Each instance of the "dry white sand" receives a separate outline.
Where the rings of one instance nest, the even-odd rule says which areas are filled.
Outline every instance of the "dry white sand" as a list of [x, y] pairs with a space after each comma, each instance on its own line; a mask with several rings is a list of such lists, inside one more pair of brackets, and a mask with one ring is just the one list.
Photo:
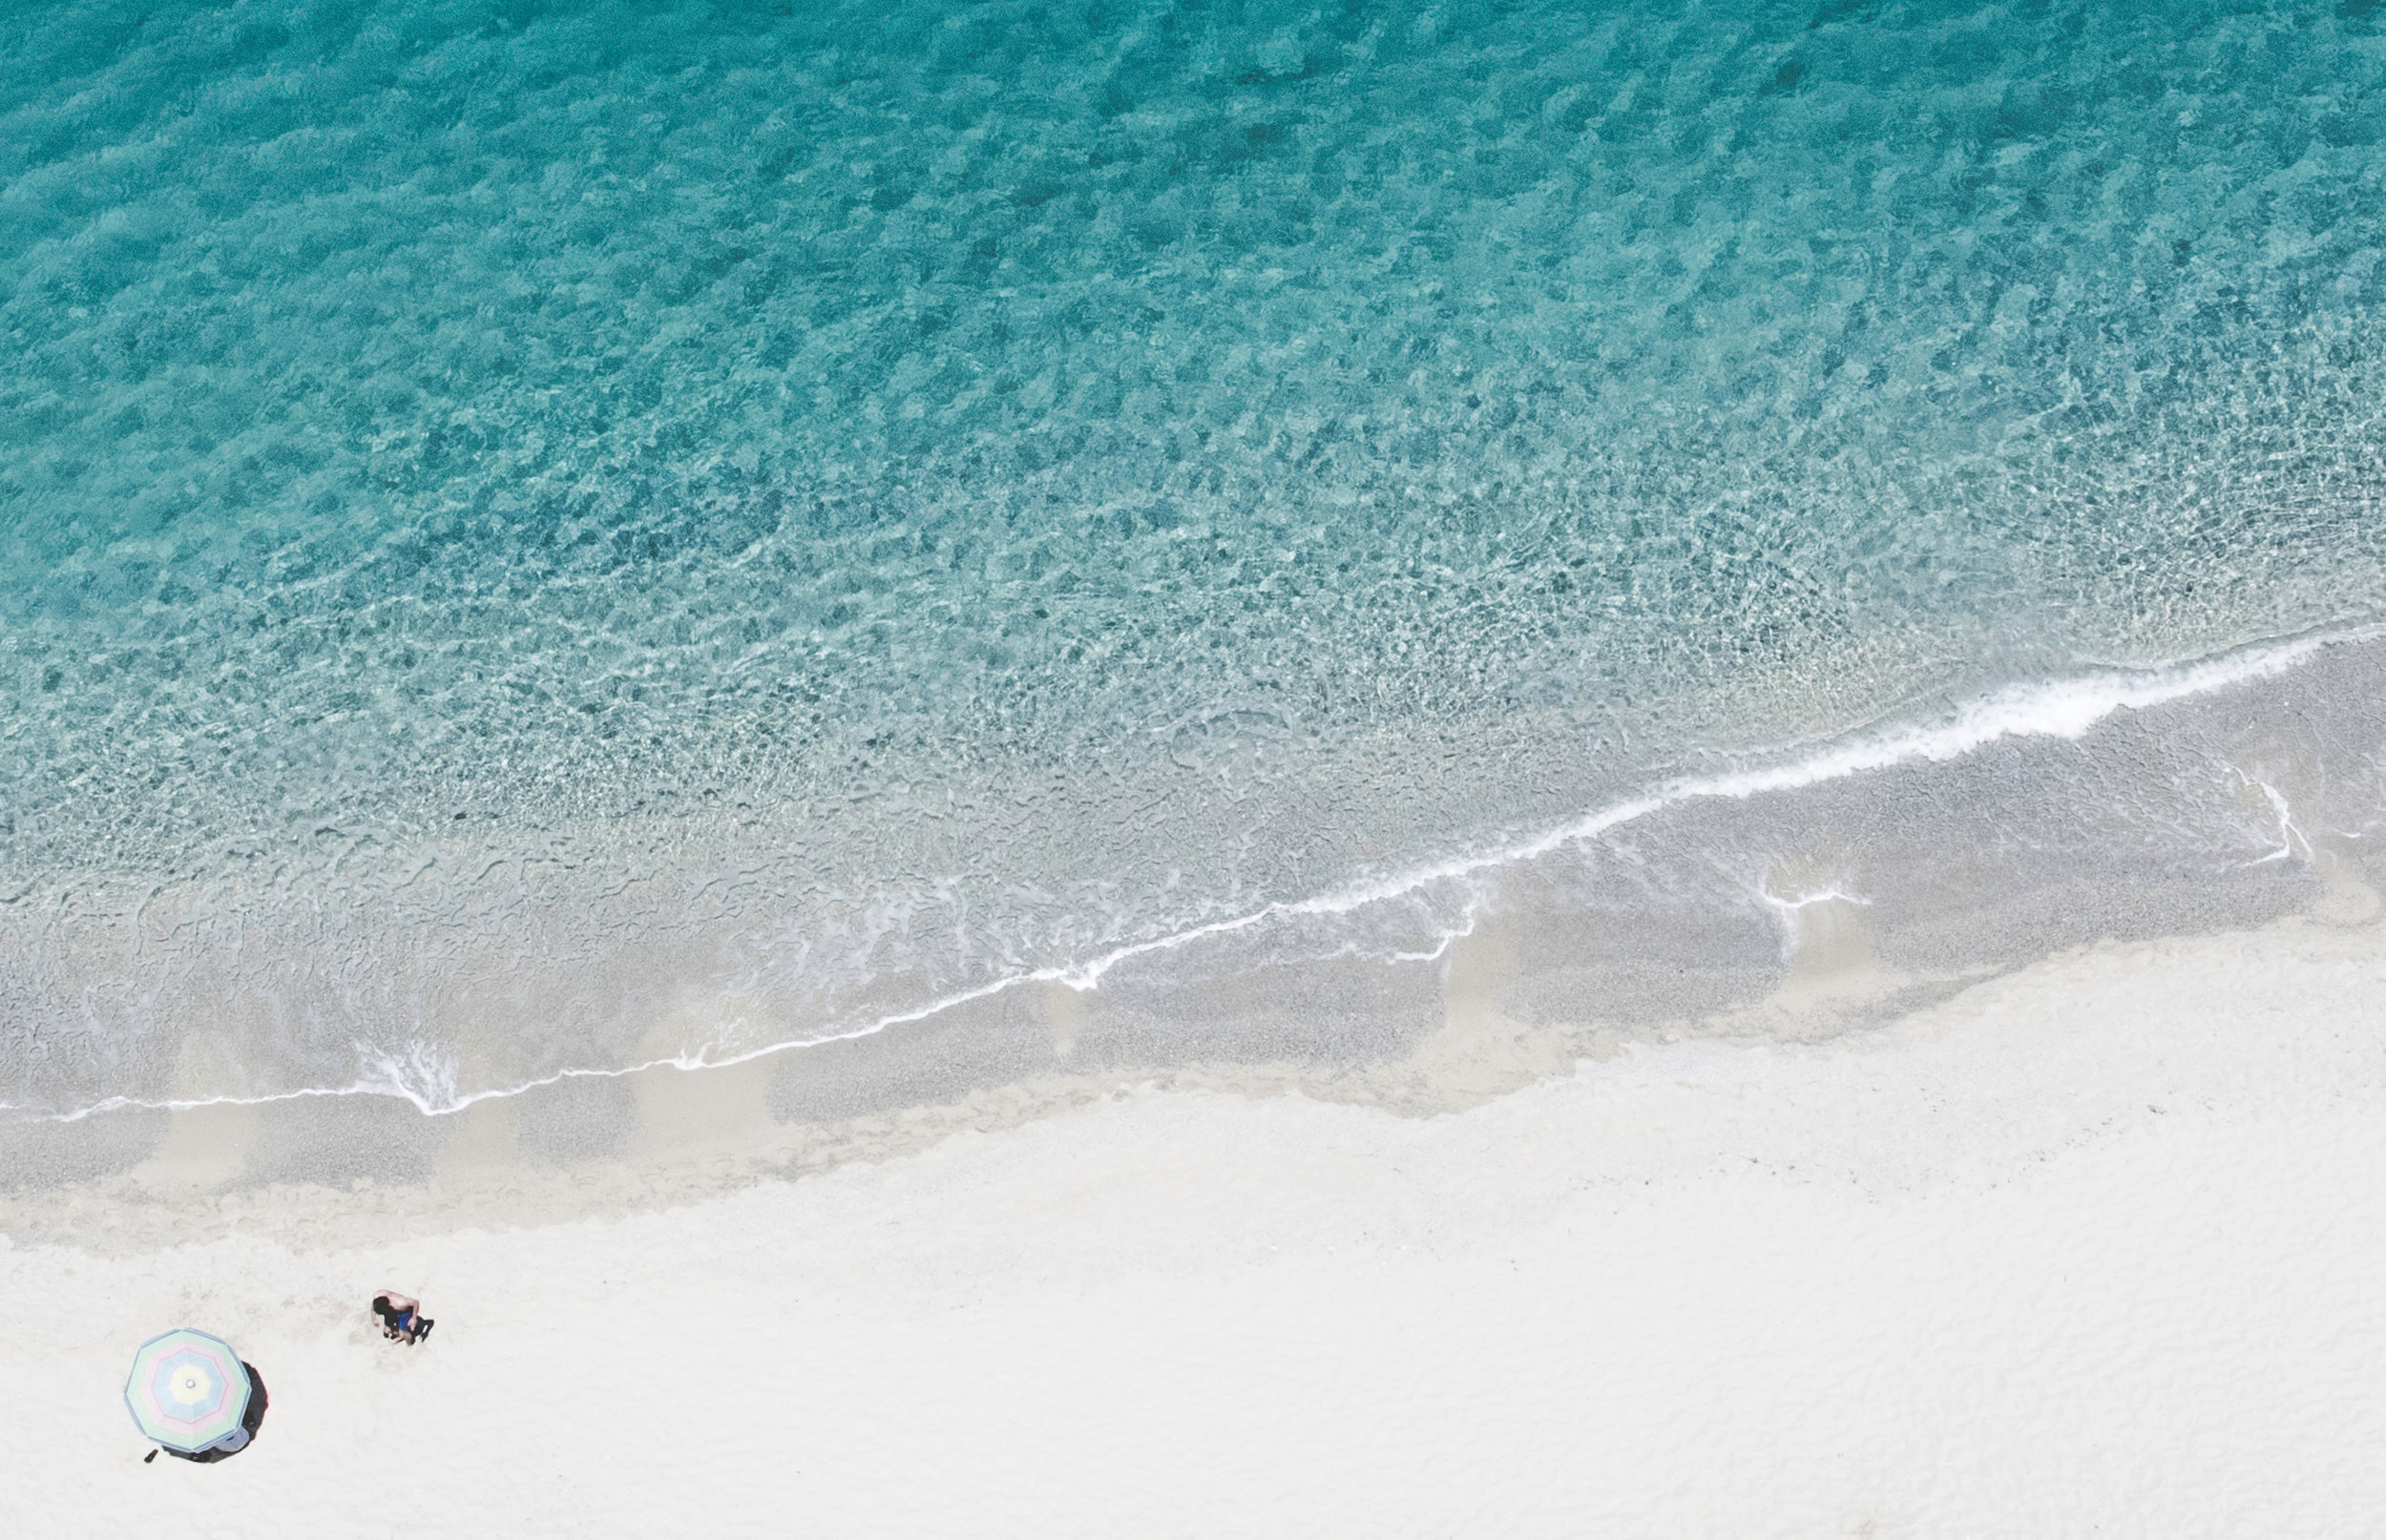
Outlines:
[[[1644, 1046], [1463, 1113], [1421, 1119], [1303, 1099], [1148, 1092], [906, 1157], [652, 1213], [325, 1246], [296, 1196], [267, 1193], [192, 1245], [123, 1255], [20, 1240], [0, 1255], [1, 1531], [15, 1534], [1106, 1536], [1327, 1535], [2318, 1535], [2376, 1533], [2386, 1511], [2386, 940], [2295, 920], [2256, 934], [2097, 948], [1990, 983], [1892, 1028], [1815, 1046]], [[132, 1345], [184, 1321], [227, 1334], [269, 1379], [273, 1410], [253, 1449], [217, 1467], [150, 1464], [116, 1395]], [[384, 1283], [420, 1294], [442, 1325], [411, 1352], [369, 1335], [361, 1303]]]

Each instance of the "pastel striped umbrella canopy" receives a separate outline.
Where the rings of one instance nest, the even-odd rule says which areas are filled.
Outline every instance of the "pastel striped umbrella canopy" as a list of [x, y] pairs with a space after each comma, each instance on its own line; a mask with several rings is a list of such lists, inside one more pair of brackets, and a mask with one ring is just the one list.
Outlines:
[[250, 1381], [234, 1348], [210, 1334], [185, 1328], [164, 1334], [144, 1343], [136, 1353], [125, 1389], [126, 1402], [144, 1435], [168, 1448], [198, 1453], [240, 1427], [251, 1392]]

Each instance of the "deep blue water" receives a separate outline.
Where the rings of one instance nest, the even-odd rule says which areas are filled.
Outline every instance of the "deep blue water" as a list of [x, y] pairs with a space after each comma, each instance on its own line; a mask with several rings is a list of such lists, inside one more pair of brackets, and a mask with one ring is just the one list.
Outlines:
[[1541, 828], [1726, 752], [1826, 738], [1895, 712], [2102, 664], [2157, 664], [2386, 614], [2386, 6], [2318, 4], [1066, 5], [878, 0], [867, 5], [16, 5], [0, 31], [0, 1100], [59, 1109], [99, 1097], [379, 1083], [432, 1100], [653, 1051], [808, 1035]]

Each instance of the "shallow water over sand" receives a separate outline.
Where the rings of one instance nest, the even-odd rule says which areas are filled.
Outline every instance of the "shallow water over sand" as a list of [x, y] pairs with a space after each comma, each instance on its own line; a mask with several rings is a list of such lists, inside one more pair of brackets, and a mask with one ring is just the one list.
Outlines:
[[[2104, 884], [2312, 873], [2322, 843], [2370, 827], [2375, 743], [2361, 667], [2159, 743], [2112, 739], [2075, 764], [1982, 760], [1966, 805], [1906, 867], [1790, 819], [1633, 868], [1635, 841], [1482, 865], [1699, 777], [1810, 760], [1988, 702], [2378, 619], [2386, 582], [2378, 512], [2380, 11], [1739, 5], [1583, 17], [1550, 6], [1100, 8], [912, 4], [777, 10], [428, 6], [52, 10], [0, 73], [0, 966], [1, 1101], [31, 1109], [371, 1084], [433, 1107], [550, 1075], [846, 1033], [1040, 973], [1102, 976], [1115, 1010], [1320, 957], [1431, 955], [1506, 884], [1653, 956], [1774, 935], [1776, 904], [1841, 885], [1873, 905], [1937, 870], [1942, 910], [2020, 905], [2075, 848]], [[1308, 1040], [1263, 1021], [1245, 1049]]]

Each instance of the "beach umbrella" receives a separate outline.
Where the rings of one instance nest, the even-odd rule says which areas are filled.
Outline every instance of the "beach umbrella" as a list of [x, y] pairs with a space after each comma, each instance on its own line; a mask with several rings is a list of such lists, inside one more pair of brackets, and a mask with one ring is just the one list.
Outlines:
[[135, 1421], [145, 1436], [172, 1450], [199, 1452], [240, 1427], [251, 1395], [250, 1380], [237, 1353], [228, 1343], [209, 1334], [185, 1328], [153, 1338], [137, 1350], [124, 1395]]

